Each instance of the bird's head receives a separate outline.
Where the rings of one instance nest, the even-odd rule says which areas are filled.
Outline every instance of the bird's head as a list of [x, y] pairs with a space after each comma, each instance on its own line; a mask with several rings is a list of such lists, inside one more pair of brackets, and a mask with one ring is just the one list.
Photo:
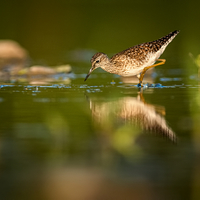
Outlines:
[[90, 70], [85, 79], [85, 81], [86, 81], [88, 77], [89, 77], [92, 72], [93, 71], [98, 68], [101, 67], [105, 66], [109, 61], [109, 59], [107, 55], [103, 53], [99, 52], [100, 53], [97, 53], [91, 58], [91, 62], [92, 66]]

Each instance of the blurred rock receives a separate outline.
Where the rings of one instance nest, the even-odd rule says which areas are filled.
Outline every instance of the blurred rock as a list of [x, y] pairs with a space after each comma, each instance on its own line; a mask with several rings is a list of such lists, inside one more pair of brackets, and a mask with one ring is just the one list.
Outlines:
[[5, 82], [21, 82], [22, 79], [27, 79], [23, 81], [36, 84], [55, 82], [61, 81], [65, 83], [69, 83], [69, 77], [66, 77], [68, 73], [69, 73], [73, 70], [72, 69], [70, 65], [63, 65], [48, 67], [50, 66], [44, 66], [36, 65], [29, 67], [29, 56], [27, 51], [16, 42], [11, 40], [0, 40], [0, 81]]
[[16, 76], [11, 76], [10, 79], [13, 82], [28, 82], [29, 84], [38, 85], [44, 85], [52, 83], [56, 83], [69, 84], [71, 81], [70, 77], [71, 75], [72, 74], [68, 74], [72, 72], [71, 67], [70, 65], [63, 65], [51, 67], [37, 65], [29, 67], [19, 70]]
[[71, 66], [69, 65], [64, 65], [53, 67], [49, 67], [45, 66], [35, 65], [36, 66], [32, 66], [28, 68], [25, 68], [19, 71], [18, 74], [19, 75], [24, 75], [33, 76], [38, 75], [45, 76], [52, 75], [60, 73], [70, 73], [71, 71]]
[[29, 76], [40, 75], [51, 75], [56, 73], [55, 69], [48, 67], [37, 65], [29, 67], [28, 67], [21, 70], [18, 70], [20, 71], [16, 74], [19, 75], [25, 75]]
[[72, 72], [72, 69], [70, 65], [59, 65], [61, 66], [57, 66], [55, 69], [57, 73], [68, 73]]
[[29, 59], [28, 52], [16, 42], [11, 40], [0, 40], [0, 75], [5, 75], [5, 73], [11, 74], [15, 74], [21, 69], [27, 66], [28, 60]]

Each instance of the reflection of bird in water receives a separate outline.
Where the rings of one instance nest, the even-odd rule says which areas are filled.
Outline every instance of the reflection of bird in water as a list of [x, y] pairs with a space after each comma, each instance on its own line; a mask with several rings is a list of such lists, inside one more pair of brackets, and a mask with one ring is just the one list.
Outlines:
[[[180, 32], [176, 30], [161, 38], [157, 40], [150, 42], [144, 43], [134, 46], [116, 54], [115, 54], [110, 60], [106, 54], [100, 52], [95, 54], [92, 58], [91, 60], [92, 66], [88, 74], [85, 79], [85, 82], [89, 76], [95, 69], [100, 67], [105, 70], [105, 71], [123, 76], [132, 76], [137, 75], [140, 84], [142, 85], [143, 77], [147, 70], [156, 66], [164, 64], [166, 60], [164, 59], [159, 59], [160, 55], [161, 56], [165, 49], [168, 45], [175, 37], [175, 36]], [[155, 64], [153, 64], [157, 61], [161, 61], [159, 63]]]
[[171, 141], [176, 142], [176, 135], [172, 130], [167, 124], [165, 118], [161, 115], [165, 115], [165, 109], [161, 106], [156, 106], [149, 104], [145, 103], [142, 95], [140, 93], [139, 99], [132, 97], [124, 97], [114, 101], [108, 102], [98, 102], [90, 101], [90, 106], [94, 120], [103, 126], [107, 122], [111, 120], [112, 121], [116, 119], [117, 123], [115, 124], [120, 124], [120, 122], [130, 123], [131, 124], [138, 127], [146, 132], [154, 133], [160, 135], [162, 135], [170, 139]]

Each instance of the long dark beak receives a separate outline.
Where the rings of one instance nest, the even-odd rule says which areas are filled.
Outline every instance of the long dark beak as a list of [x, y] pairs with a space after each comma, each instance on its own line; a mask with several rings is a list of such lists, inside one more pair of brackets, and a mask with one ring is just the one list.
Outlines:
[[84, 81], [86, 81], [92, 72], [93, 71], [92, 68], [91, 68]]

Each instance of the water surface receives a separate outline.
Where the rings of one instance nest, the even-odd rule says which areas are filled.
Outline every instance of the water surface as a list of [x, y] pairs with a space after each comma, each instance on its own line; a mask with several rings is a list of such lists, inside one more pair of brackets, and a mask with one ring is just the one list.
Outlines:
[[[26, 84], [1, 84], [0, 97], [1, 117], [0, 121], [1, 145], [1, 199], [108, 199], [114, 196], [115, 199], [132, 199], [136, 197], [140, 199], [189, 199], [191, 195], [195, 195], [198, 179], [195, 174], [199, 174], [197, 168], [198, 164], [197, 160], [199, 139], [198, 135], [199, 131], [198, 119], [199, 113], [199, 86], [197, 80], [195, 84], [186, 84], [183, 79], [157, 79], [163, 87], [155, 87], [140, 89], [134, 84], [125, 84], [116, 76], [97, 73], [85, 82], [83, 81], [85, 74], [80, 74], [69, 84], [32, 85]], [[105, 78], [95, 79], [95, 76]]]

